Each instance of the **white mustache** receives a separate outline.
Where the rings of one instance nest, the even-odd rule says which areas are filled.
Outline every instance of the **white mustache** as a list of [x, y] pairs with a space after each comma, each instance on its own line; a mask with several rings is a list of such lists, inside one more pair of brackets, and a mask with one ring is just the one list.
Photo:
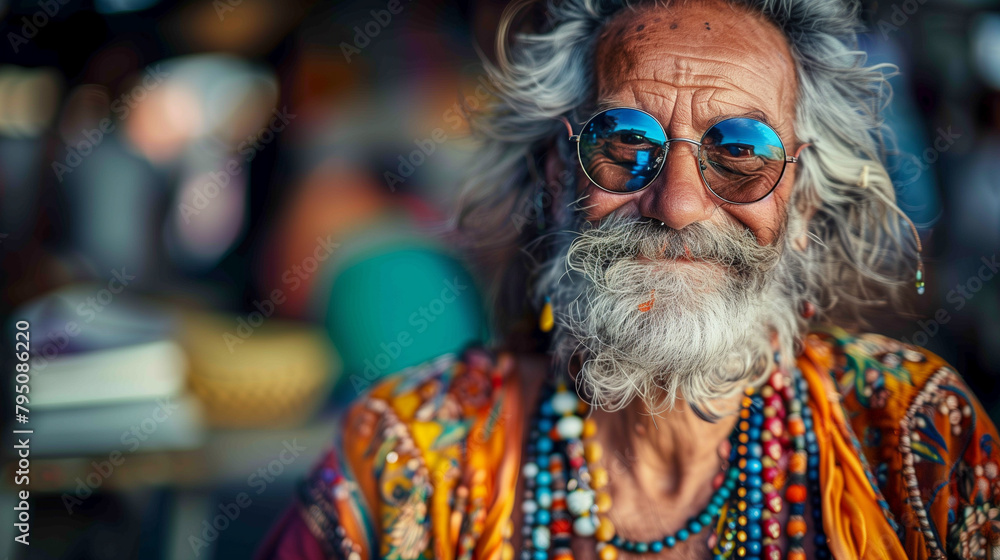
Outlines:
[[687, 258], [717, 264], [731, 269], [734, 274], [741, 276], [761, 276], [773, 270], [781, 256], [781, 244], [761, 245], [749, 229], [732, 226], [711, 227], [696, 222], [680, 230], [662, 226], [645, 219], [611, 217], [594, 226], [585, 228], [572, 243], [568, 256], [571, 264], [583, 259], [592, 263], [599, 262], [609, 266], [620, 260], [641, 257], [652, 260]]

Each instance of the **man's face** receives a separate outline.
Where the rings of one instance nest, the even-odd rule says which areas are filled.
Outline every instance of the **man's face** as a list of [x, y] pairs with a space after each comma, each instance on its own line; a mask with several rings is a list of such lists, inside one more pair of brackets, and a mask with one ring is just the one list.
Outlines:
[[[794, 110], [797, 85], [793, 61], [783, 34], [763, 19], [714, 0], [667, 8], [646, 8], [633, 12], [625, 11], [610, 23], [599, 40], [595, 60], [597, 102], [604, 106], [634, 107], [652, 114], [664, 127], [668, 137], [700, 139], [712, 120], [722, 116], [750, 116], [771, 124], [790, 153], [799, 145], [794, 136]], [[697, 147], [686, 143], [672, 143], [663, 171], [647, 189], [634, 194], [612, 194], [595, 187], [581, 171], [579, 184], [585, 185], [587, 220], [597, 221], [616, 211], [652, 219], [678, 230], [698, 221], [709, 227], [728, 223], [750, 229], [760, 244], [773, 244], [781, 231], [795, 176], [795, 165], [789, 165], [780, 184], [769, 197], [749, 205], [733, 205], [719, 200], [704, 186], [695, 156]]]
[[[630, 195], [603, 192], [578, 171], [585, 199], [580, 202], [583, 223], [572, 239], [545, 267], [538, 290], [549, 297], [561, 326], [554, 337], [554, 347], [561, 358], [582, 354], [579, 378], [597, 404], [613, 409], [639, 397], [652, 407], [672, 404], [678, 397], [700, 406], [737, 393], [765, 372], [764, 365], [772, 352], [772, 331], [782, 351], [791, 350], [797, 329], [795, 292], [803, 254], [780, 241], [790, 209], [786, 208], [794, 180], [794, 164], [771, 195], [753, 204], [735, 205], [720, 201], [703, 185], [693, 144], [674, 143], [667, 154], [665, 167], [647, 189]], [[713, 120], [746, 115], [772, 125], [790, 151], [797, 147], [793, 127], [796, 87], [794, 66], [784, 35], [762, 19], [713, 0], [668, 9], [659, 7], [623, 12], [609, 23], [599, 40], [595, 60], [597, 100], [601, 107], [634, 107], [650, 113], [663, 125], [669, 137], [700, 139]]]

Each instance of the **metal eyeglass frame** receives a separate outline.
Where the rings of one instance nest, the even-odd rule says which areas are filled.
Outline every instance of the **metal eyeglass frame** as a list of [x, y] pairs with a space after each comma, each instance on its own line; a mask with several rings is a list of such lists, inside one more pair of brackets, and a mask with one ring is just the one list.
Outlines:
[[[665, 142], [665, 152], [655, 162], [658, 167], [656, 172], [646, 185], [639, 189], [625, 192], [610, 190], [600, 185], [591, 177], [583, 163], [580, 151], [580, 134], [574, 134], [569, 120], [565, 117], [561, 117], [569, 133], [569, 140], [576, 143], [578, 160], [584, 173], [593, 184], [602, 190], [614, 194], [633, 194], [643, 191], [653, 184], [665, 165], [665, 158], [669, 151], [669, 143], [674, 142], [685, 142], [697, 146], [698, 150], [695, 154], [703, 184], [713, 196], [729, 204], [744, 205], [753, 204], [762, 200], [771, 194], [780, 183], [789, 163], [798, 163], [801, 151], [812, 144], [807, 142], [800, 146], [793, 157], [786, 155], [780, 175], [770, 189], [762, 196], [754, 201], [746, 202], [738, 202], [729, 200], [721, 196], [713, 190], [704, 174], [705, 167], [701, 162], [701, 150], [705, 136], [713, 127], [723, 122], [736, 119], [748, 119], [760, 122], [772, 130], [777, 138], [783, 152], [785, 148], [780, 136], [770, 125], [752, 117], [731, 117], [715, 123], [704, 132], [700, 141], [687, 138], [667, 138]], [[620, 109], [629, 109], [649, 116], [660, 128], [665, 139], [667, 135], [661, 123], [651, 114], [638, 108], [623, 106], [606, 108], [594, 114], [583, 124], [582, 129], [586, 129], [593, 119], [609, 111]]]

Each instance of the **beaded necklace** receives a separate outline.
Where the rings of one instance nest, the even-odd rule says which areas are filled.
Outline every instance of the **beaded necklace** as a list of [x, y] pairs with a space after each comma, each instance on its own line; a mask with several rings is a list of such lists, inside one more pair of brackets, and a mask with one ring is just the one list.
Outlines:
[[[812, 422], [812, 412], [806, 402], [809, 387], [796, 367], [790, 374], [777, 366], [759, 392], [748, 387], [742, 398], [738, 421], [730, 438], [732, 444], [728, 468], [713, 479], [714, 493], [703, 510], [690, 518], [678, 532], [652, 541], [634, 541], [618, 535], [608, 515], [611, 507], [607, 470], [599, 465], [603, 449], [593, 437], [597, 429], [593, 419], [585, 418], [588, 408], [563, 382], [547, 389], [531, 422], [526, 462], [521, 471], [524, 479], [522, 560], [572, 560], [571, 535], [595, 538], [598, 557], [602, 560], [616, 560], [620, 550], [635, 554], [656, 553], [669, 549], [701, 532], [706, 527], [715, 527], [707, 542], [715, 559], [805, 560], [804, 541], [807, 530], [805, 515], [807, 497], [812, 496], [812, 525], [815, 536], [815, 557], [824, 560], [831, 557], [822, 528], [822, 512], [819, 489], [818, 446]], [[789, 514], [784, 530], [788, 538], [787, 556], [780, 547], [782, 528], [777, 516], [787, 504]], [[780, 355], [775, 353], [774, 364], [780, 364]]]

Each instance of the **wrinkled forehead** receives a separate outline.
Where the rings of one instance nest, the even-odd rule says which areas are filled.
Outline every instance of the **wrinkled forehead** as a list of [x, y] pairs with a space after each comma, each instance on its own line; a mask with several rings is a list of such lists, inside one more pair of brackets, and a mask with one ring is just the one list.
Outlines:
[[791, 132], [797, 89], [796, 69], [786, 37], [773, 23], [743, 7], [716, 0], [700, 0], [667, 6], [651, 6], [624, 11], [607, 23], [597, 42], [595, 54], [596, 103], [606, 106], [618, 104], [642, 108], [667, 121], [679, 113], [695, 127], [700, 121], [724, 114], [759, 111], [780, 129]]

